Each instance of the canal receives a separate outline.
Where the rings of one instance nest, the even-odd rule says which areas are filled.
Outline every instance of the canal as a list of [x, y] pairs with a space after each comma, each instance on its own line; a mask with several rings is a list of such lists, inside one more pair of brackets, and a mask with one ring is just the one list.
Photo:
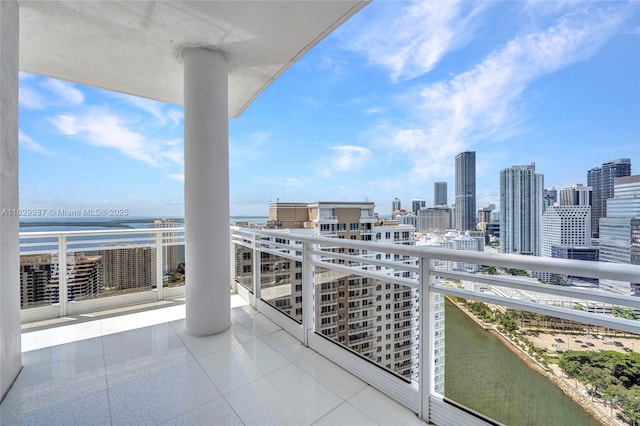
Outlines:
[[525, 425], [583, 426], [598, 425], [598, 422], [549, 380], [532, 370], [494, 336], [480, 327], [452, 304], [447, 301], [445, 311], [445, 396], [493, 419], [510, 426]]

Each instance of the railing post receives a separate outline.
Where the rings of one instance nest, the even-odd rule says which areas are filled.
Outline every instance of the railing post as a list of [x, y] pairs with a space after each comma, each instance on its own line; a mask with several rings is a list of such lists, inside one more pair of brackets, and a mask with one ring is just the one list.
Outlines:
[[303, 313], [302, 317], [303, 335], [303, 344], [308, 347], [308, 337], [309, 333], [314, 331], [314, 304], [315, 287], [314, 284], [314, 267], [312, 263], [313, 257], [311, 251], [313, 247], [312, 243], [303, 242], [302, 257], [302, 293]]
[[67, 317], [68, 284], [67, 286], [67, 252], [66, 248], [67, 238], [65, 235], [59, 235], [58, 240], [58, 279], [59, 301], [60, 317]]
[[254, 233], [253, 238], [253, 280], [254, 298], [252, 306], [256, 310], [258, 310], [258, 301], [261, 296], [261, 257], [261, 253], [258, 249], [260, 242], [260, 236]]
[[163, 300], [163, 280], [164, 270], [163, 266], [164, 262], [164, 246], [163, 242], [164, 238], [164, 232], [156, 232], [155, 236], [156, 256], [156, 282], [157, 300], [159, 301]]
[[230, 252], [229, 256], [230, 262], [230, 282], [229, 284], [232, 290], [237, 291], [237, 284], [234, 282], [237, 276], [237, 261], [236, 256], [237, 248], [234, 242], [234, 229], [230, 227], [229, 240], [229, 246]]
[[420, 273], [419, 278], [420, 290], [419, 299], [420, 303], [419, 324], [419, 386], [421, 398], [421, 411], [420, 416], [424, 421], [429, 422], [430, 416], [430, 397], [434, 390], [434, 351], [435, 347], [434, 340], [435, 335], [434, 331], [435, 313], [435, 294], [430, 293], [431, 287], [436, 279], [430, 275], [435, 266], [434, 260], [426, 257], [420, 257]]

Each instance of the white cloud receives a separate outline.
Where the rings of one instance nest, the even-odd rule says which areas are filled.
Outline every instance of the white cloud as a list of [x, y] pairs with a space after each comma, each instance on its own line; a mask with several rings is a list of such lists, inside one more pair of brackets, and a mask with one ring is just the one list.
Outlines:
[[164, 158], [172, 156], [165, 151], [166, 144], [160, 141], [146, 140], [143, 135], [127, 128], [127, 122], [111, 112], [98, 108], [92, 108], [80, 115], [59, 115], [50, 120], [62, 134], [70, 136], [77, 136], [79, 141], [95, 146], [116, 149], [126, 156], [145, 163], [155, 167], [165, 166]]
[[42, 145], [37, 142], [32, 138], [21, 131], [19, 131], [19, 144], [23, 147], [31, 151], [42, 155], [49, 156], [53, 156], [54, 152], [51, 151]]
[[391, 132], [389, 136], [393, 145], [409, 155], [413, 162], [412, 176], [427, 179], [437, 176], [450, 166], [451, 159], [458, 152], [468, 149], [480, 141], [503, 140], [518, 132], [518, 126], [521, 122], [522, 95], [531, 83], [537, 79], [593, 55], [614, 32], [624, 18], [624, 13], [619, 10], [600, 9], [576, 11], [565, 15], [546, 30], [526, 34], [513, 39], [502, 48], [493, 52], [473, 68], [448, 80], [420, 87], [416, 97], [412, 100], [417, 123], [413, 123]]
[[166, 104], [158, 101], [126, 94], [115, 94], [115, 96], [124, 100], [131, 105], [136, 107], [146, 112], [154, 117], [161, 126], [165, 126], [169, 121], [172, 126], [176, 126], [183, 122], [183, 112], [175, 108], [169, 108]]
[[19, 97], [19, 105], [22, 107], [33, 110], [41, 109], [45, 108], [45, 100], [43, 96], [37, 91], [20, 80]]
[[184, 173], [174, 173], [166, 175], [166, 177], [172, 180], [175, 180], [180, 182], [184, 182]]
[[[486, 3], [474, 4], [457, 0], [445, 1], [425, 1], [417, 0], [408, 4], [389, 1], [384, 13], [372, 22], [367, 22], [367, 29], [359, 36], [350, 41], [348, 45], [352, 50], [363, 52], [371, 63], [389, 69], [392, 81], [415, 78], [431, 71], [447, 52], [465, 45], [469, 40], [473, 32], [475, 19], [479, 13], [487, 7]], [[399, 4], [406, 5], [398, 10]]]
[[84, 95], [81, 90], [77, 89], [73, 84], [55, 79], [47, 78], [42, 81], [41, 85], [44, 88], [56, 97], [58, 103], [67, 106], [77, 106], [83, 104], [84, 100]]
[[55, 79], [31, 75], [22, 71], [19, 75], [19, 105], [25, 108], [33, 110], [42, 109], [52, 106], [61, 107], [78, 106], [84, 104], [84, 96], [83, 92], [71, 83]]
[[329, 166], [323, 166], [317, 169], [321, 177], [327, 178], [332, 176], [334, 172], [346, 172], [359, 170], [370, 161], [371, 153], [368, 148], [348, 145], [330, 147], [330, 149], [334, 151], [334, 155], [328, 160]]

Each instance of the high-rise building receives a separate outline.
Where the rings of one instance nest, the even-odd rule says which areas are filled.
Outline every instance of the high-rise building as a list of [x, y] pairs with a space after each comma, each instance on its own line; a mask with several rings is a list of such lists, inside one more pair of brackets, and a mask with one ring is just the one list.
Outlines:
[[581, 184], [576, 184], [561, 190], [559, 196], [559, 205], [585, 205], [592, 206], [592, 188], [589, 186], [584, 186]]
[[[600, 261], [607, 262], [631, 264], [640, 264], [640, 175], [627, 176], [614, 179], [614, 196], [607, 201], [606, 217], [600, 219], [599, 257]], [[640, 295], [640, 279], [636, 282], [625, 282], [604, 279], [600, 281], [600, 286], [608, 290], [627, 295]]]
[[400, 199], [396, 197], [392, 202], [392, 206], [391, 213], [398, 211], [401, 209], [401, 201]]
[[412, 210], [415, 215], [418, 215], [420, 209], [426, 207], [426, 201], [422, 199], [413, 199], [411, 200], [412, 206]]
[[103, 259], [104, 281], [105, 290], [114, 290], [131, 289], [150, 288], [155, 285], [155, 258], [152, 247], [126, 247], [108, 248], [108, 246], [98, 252]]
[[540, 255], [540, 229], [543, 210], [543, 194], [544, 176], [535, 172], [535, 163], [529, 165], [518, 165], [503, 169], [500, 173], [500, 253], [512, 253]]
[[455, 224], [457, 230], [476, 230], [476, 187], [475, 164], [475, 152], [463, 152], [457, 155], [455, 159], [455, 189], [456, 217]]
[[544, 208], [546, 211], [546, 208], [555, 204], [558, 200], [558, 193], [556, 189], [552, 187], [548, 188], [545, 188], [543, 194]]
[[448, 205], [447, 196], [447, 182], [434, 182], [434, 206]]
[[[316, 330], [321, 334], [407, 379], [415, 378], [417, 371], [411, 368], [417, 364], [417, 336], [414, 331], [418, 319], [417, 310], [418, 294], [416, 290], [378, 280], [317, 267], [314, 274], [316, 286]], [[400, 224], [398, 220], [380, 220], [374, 213], [374, 202], [337, 202], [285, 203], [277, 202], [269, 205], [269, 225], [282, 227], [287, 223], [292, 239], [297, 234], [321, 235], [354, 240], [362, 240], [411, 245], [415, 245], [414, 226]], [[302, 318], [302, 263], [263, 251], [258, 262], [262, 299], [295, 319]], [[255, 259], [250, 258], [251, 249], [240, 247], [235, 256], [236, 280], [241, 283], [250, 282], [246, 277], [252, 277]], [[339, 256], [345, 250], [335, 248], [336, 263], [345, 263]], [[358, 249], [349, 249], [349, 254], [358, 254]]]
[[592, 169], [587, 172], [587, 185], [592, 187], [592, 234], [594, 238], [599, 238], [599, 225], [600, 219], [606, 216], [607, 200], [613, 196], [614, 190], [614, 179], [620, 177], [631, 176], [631, 160], [627, 158], [613, 160], [603, 163], [602, 167], [597, 167]]
[[591, 244], [591, 217], [590, 206], [565, 206], [558, 205], [547, 207], [542, 217], [541, 246], [541, 256], [548, 257], [552, 257], [552, 246], [577, 247], [589, 247]]
[[418, 217], [418, 225], [417, 229], [421, 232], [442, 233], [451, 228], [451, 209], [443, 205], [420, 209]]

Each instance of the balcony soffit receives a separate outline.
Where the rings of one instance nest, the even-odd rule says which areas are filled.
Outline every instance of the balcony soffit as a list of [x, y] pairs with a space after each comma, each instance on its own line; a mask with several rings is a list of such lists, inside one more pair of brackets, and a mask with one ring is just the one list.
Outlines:
[[272, 82], [294, 62], [336, 28], [369, 2], [356, 0], [323, 1], [40, 1], [19, 0], [20, 12], [20, 70], [179, 105], [183, 105], [183, 64], [181, 53], [185, 48], [201, 46], [225, 51], [229, 66], [229, 115], [236, 117]]

